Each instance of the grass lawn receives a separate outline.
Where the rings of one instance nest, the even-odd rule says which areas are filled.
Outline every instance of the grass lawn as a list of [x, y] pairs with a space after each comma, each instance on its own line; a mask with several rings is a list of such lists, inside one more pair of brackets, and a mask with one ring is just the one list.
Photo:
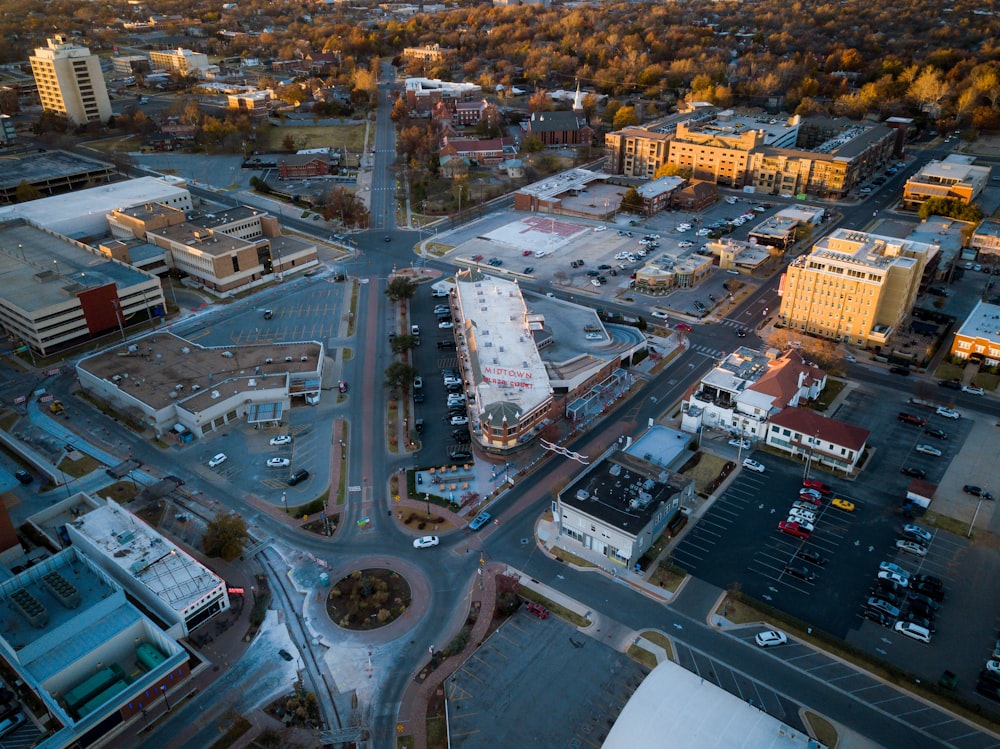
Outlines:
[[700, 460], [697, 466], [684, 473], [685, 476], [694, 480], [696, 492], [702, 492], [707, 485], [718, 477], [727, 460], [721, 457], [708, 453], [703, 452]]
[[825, 411], [833, 401], [843, 390], [847, 385], [846, 381], [828, 378], [826, 386], [815, 404], [817, 411]]
[[83, 455], [76, 460], [73, 460], [65, 456], [58, 466], [58, 469], [67, 475], [73, 478], [79, 478], [88, 474], [100, 467], [101, 463], [88, 455]]
[[981, 372], [973, 378], [972, 383], [977, 386], [981, 387], [985, 390], [990, 391], [996, 390], [1000, 381], [1000, 376], [983, 372]]
[[282, 143], [285, 138], [290, 135], [294, 138], [298, 149], [326, 147], [345, 148], [356, 153], [364, 148], [365, 125], [343, 125], [341, 126], [301, 126], [279, 127], [272, 126], [265, 129], [263, 133], [258, 132], [258, 137], [263, 136], [263, 149], [270, 151], [279, 151], [284, 150]]
[[817, 714], [810, 711], [805, 711], [805, 723], [812, 728], [811, 735], [827, 747], [834, 747], [837, 745], [838, 735], [834, 726], [828, 721]]
[[106, 153], [110, 153], [119, 151], [124, 152], [137, 150], [141, 144], [141, 140], [138, 136], [130, 134], [122, 136], [112, 137], [86, 143], [86, 148]]
[[936, 370], [934, 376], [940, 379], [948, 379], [957, 378], [961, 379], [963, 374], [963, 367], [962, 367], [943, 360]]

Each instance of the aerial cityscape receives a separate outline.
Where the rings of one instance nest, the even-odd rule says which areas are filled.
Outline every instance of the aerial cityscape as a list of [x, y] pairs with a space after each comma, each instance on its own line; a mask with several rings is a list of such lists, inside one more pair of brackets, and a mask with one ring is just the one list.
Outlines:
[[39, 5], [0, 0], [0, 749], [132, 747], [179, 749], [471, 749], [537, 747], [592, 749], [990, 749], [1000, 738], [1000, 543], [997, 470], [1000, 442], [1000, 10], [989, 4], [682, 2], [224, 3], [60, 0]]

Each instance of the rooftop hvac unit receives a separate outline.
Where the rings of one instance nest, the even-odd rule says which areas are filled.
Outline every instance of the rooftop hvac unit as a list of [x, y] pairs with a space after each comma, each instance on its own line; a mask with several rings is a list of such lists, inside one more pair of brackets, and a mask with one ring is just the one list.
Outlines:
[[190, 352], [190, 348], [188, 347], [182, 347], [181, 349], [181, 353], [185, 355], [189, 354]]
[[220, 392], [217, 390], [213, 390], [211, 393], [211, 398], [214, 399], [218, 399], [220, 396]]
[[581, 501], [586, 500], [590, 498], [589, 492], [583, 489], [578, 489], [575, 495], [576, 499]]

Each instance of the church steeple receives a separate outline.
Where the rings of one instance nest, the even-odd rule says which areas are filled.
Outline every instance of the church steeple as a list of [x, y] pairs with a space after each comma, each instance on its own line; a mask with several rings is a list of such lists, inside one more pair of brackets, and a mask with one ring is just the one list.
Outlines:
[[572, 108], [574, 113], [578, 114], [582, 114], [584, 110], [582, 103], [582, 97], [580, 87], [580, 83], [578, 79], [577, 84], [577, 89]]

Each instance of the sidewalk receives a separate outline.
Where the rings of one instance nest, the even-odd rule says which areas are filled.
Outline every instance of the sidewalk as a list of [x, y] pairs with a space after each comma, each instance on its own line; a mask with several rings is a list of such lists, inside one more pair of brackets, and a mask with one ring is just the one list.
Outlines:
[[[427, 749], [426, 721], [428, 705], [432, 695], [441, 688], [447, 678], [457, 670], [470, 657], [486, 638], [495, 615], [496, 575], [506, 571], [506, 566], [498, 564], [489, 564], [484, 569], [478, 586], [474, 584], [470, 601], [470, 612], [478, 605], [478, 612], [467, 643], [462, 651], [441, 661], [439, 655], [430, 656], [428, 665], [437, 664], [428, 674], [425, 667], [407, 686], [400, 703], [398, 718], [401, 735], [409, 735], [413, 737], [415, 749]], [[421, 675], [427, 673], [422, 682], [418, 681]]]

